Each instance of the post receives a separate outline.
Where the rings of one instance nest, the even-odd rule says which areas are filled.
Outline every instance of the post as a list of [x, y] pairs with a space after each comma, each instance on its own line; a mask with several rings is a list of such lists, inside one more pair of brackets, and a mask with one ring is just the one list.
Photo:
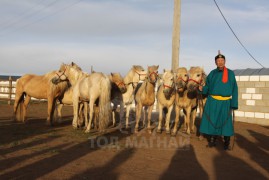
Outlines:
[[174, 9], [173, 26], [172, 43], [172, 65], [171, 69], [172, 69], [174, 73], [175, 71], [179, 66], [179, 57], [180, 39], [180, 23], [181, 5], [181, 0], [174, 0]]
[[13, 77], [9, 76], [9, 85], [8, 90], [9, 88], [8, 101], [8, 105], [12, 104], [11, 103], [12, 93], [12, 78]]

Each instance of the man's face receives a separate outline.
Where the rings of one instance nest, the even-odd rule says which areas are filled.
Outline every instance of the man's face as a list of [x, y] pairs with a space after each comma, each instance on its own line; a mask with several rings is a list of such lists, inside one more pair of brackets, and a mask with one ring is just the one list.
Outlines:
[[217, 58], [215, 62], [217, 66], [217, 68], [218, 68], [222, 69], [225, 65], [225, 59], [223, 58], [218, 58], [218, 60]]

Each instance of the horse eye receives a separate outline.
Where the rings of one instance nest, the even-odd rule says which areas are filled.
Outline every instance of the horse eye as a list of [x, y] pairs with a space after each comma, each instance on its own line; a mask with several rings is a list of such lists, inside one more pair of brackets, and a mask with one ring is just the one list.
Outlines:
[[158, 74], [158, 71], [155, 72]]
[[200, 74], [198, 74], [197, 77], [200, 77]]

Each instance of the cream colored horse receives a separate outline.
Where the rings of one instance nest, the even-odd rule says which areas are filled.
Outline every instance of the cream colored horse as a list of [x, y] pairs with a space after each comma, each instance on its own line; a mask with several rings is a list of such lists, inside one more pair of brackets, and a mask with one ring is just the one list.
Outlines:
[[[125, 93], [127, 89], [125, 83], [124, 85], [123, 79], [120, 73], [112, 73], [109, 75], [108, 76], [111, 82], [111, 101], [113, 102], [115, 101], [117, 97], [121, 95], [121, 93]], [[61, 113], [63, 105], [73, 105], [73, 86], [66, 91], [61, 99], [60, 100], [58, 105], [57, 103], [57, 114], [60, 120], [62, 119], [62, 113]], [[80, 102], [79, 115], [80, 116], [78, 124], [80, 127], [83, 123], [83, 121], [86, 122], [88, 121], [88, 116], [87, 118], [88, 111], [88, 107], [87, 109], [88, 104], [88, 100], [85, 100]], [[94, 111], [96, 116], [94, 116], [94, 124], [96, 128], [97, 122], [99, 109], [96, 107]], [[112, 112], [113, 122], [113, 127], [115, 124], [115, 113], [116, 107], [113, 106]], [[82, 107], [84, 111], [84, 120], [81, 113], [80, 112], [82, 111]]]
[[40, 76], [32, 74], [27, 74], [21, 77], [17, 80], [14, 107], [14, 116], [15, 120], [26, 122], [26, 114], [28, 105], [31, 99], [31, 97], [33, 97], [37, 99], [47, 99], [48, 101], [48, 110], [47, 123], [51, 125], [53, 125], [53, 117], [55, 106], [56, 99], [64, 93], [68, 87], [68, 83], [66, 82], [62, 82], [57, 85], [55, 85], [50, 81], [53, 76], [54, 76], [56, 71], [53, 71]]
[[94, 110], [94, 106], [98, 98], [99, 100], [99, 116], [98, 114], [99, 120], [99, 131], [103, 131], [107, 126], [110, 120], [111, 105], [109, 104], [111, 103], [110, 99], [111, 83], [109, 79], [106, 74], [100, 73], [94, 73], [85, 77], [85, 75], [82, 71], [78, 69], [73, 67], [73, 62], [69, 65], [62, 65], [60, 69], [57, 73], [57, 75], [51, 80], [55, 83], [62, 81], [68, 80], [73, 87], [73, 106], [74, 110], [73, 127], [77, 129], [78, 109], [78, 105], [80, 100], [89, 100], [89, 118], [90, 116], [89, 122], [85, 121], [86, 129], [86, 133], [90, 132], [91, 128]]
[[164, 73], [162, 77], [162, 83], [159, 87], [157, 93], [157, 98], [159, 110], [159, 121], [157, 131], [159, 133], [161, 133], [162, 127], [163, 113], [163, 109], [166, 108], [168, 109], [165, 120], [165, 125], [166, 133], [170, 133], [170, 121], [171, 113], [173, 109], [176, 94], [175, 90], [174, 75], [172, 71], [170, 70], [171, 71], [164, 70]]
[[146, 77], [147, 73], [142, 66], [137, 65], [133, 65], [131, 69], [129, 70], [127, 74], [124, 78], [124, 82], [127, 87], [127, 91], [121, 95], [123, 96], [121, 97], [119, 97], [121, 101], [119, 102], [123, 103], [120, 105], [120, 120], [122, 124], [122, 122], [124, 118], [124, 105], [126, 106], [125, 123], [125, 127], [126, 129], [129, 128], [129, 117], [131, 106], [133, 102], [134, 98], [134, 93], [135, 89], [140, 81], [144, 81]]
[[[148, 128], [148, 132], [151, 133], [151, 124], [150, 126], [151, 120], [151, 115], [153, 108], [153, 107], [155, 100], [155, 85], [158, 78], [158, 70], [159, 66], [158, 66], [152, 65], [154, 66], [148, 66], [147, 78], [145, 80], [139, 88], [138, 86], [138, 89], [135, 95], [136, 107], [136, 118], [135, 133], [138, 133], [139, 122], [141, 117], [141, 114], [143, 107], [147, 107], [143, 110], [146, 111], [146, 108], [148, 108], [148, 114], [147, 119], [148, 123], [147, 128]], [[145, 117], [143, 122], [145, 123]], [[145, 114], [146, 112], [144, 112], [144, 116]]]
[[[176, 135], [177, 130], [179, 121], [180, 111], [182, 109], [183, 109], [184, 115], [184, 121], [185, 127], [184, 127], [187, 134], [191, 134], [191, 131], [194, 132], [194, 124], [196, 115], [197, 103], [197, 96], [198, 86], [202, 84], [203, 84], [203, 77], [204, 71], [202, 68], [198, 67], [191, 67], [189, 71], [187, 72], [186, 68], [179, 68], [177, 72], [178, 82], [177, 84], [179, 84], [177, 88], [176, 99], [176, 116], [174, 128], [172, 134], [172, 135]], [[187, 79], [187, 75], [188, 73], [189, 77], [188, 82]]]

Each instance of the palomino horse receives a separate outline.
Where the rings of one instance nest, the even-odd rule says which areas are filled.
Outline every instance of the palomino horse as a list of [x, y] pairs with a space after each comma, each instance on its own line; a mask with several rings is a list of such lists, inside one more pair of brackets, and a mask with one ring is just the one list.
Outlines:
[[73, 106], [74, 110], [73, 127], [77, 129], [78, 109], [78, 104], [81, 99], [85, 100], [89, 100], [89, 118], [90, 116], [89, 122], [85, 121], [86, 129], [86, 133], [90, 132], [93, 116], [94, 109], [94, 105], [97, 99], [99, 99], [99, 130], [102, 131], [106, 128], [109, 122], [110, 118], [110, 111], [111, 107], [110, 103], [111, 83], [109, 79], [105, 74], [101, 73], [94, 73], [90, 75], [86, 75], [80, 69], [73, 67], [73, 62], [69, 65], [63, 64], [60, 69], [52, 80], [53, 83], [57, 83], [68, 80], [73, 88]]
[[[147, 127], [150, 134], [151, 132], [150, 124], [151, 120], [151, 115], [153, 108], [153, 107], [155, 100], [155, 85], [158, 78], [158, 70], [159, 66], [152, 65], [154, 66], [148, 66], [148, 70], [146, 79], [145, 80], [142, 84], [136, 91], [135, 97], [136, 105], [136, 118], [135, 133], [138, 133], [139, 122], [141, 117], [141, 112], [143, 108], [143, 107], [147, 107], [148, 109], [148, 119], [147, 117], [148, 125]], [[145, 124], [145, 114], [146, 108], [144, 110], [144, 121], [143, 121]]]
[[164, 70], [164, 73], [162, 77], [162, 83], [159, 87], [157, 93], [157, 98], [159, 110], [159, 122], [157, 132], [160, 133], [161, 133], [162, 124], [163, 114], [163, 109], [166, 108], [168, 110], [166, 115], [165, 122], [166, 133], [170, 133], [170, 120], [171, 114], [173, 107], [175, 99], [175, 94], [176, 94], [175, 90], [174, 75], [172, 71], [170, 70], [171, 71]]
[[69, 86], [68, 82], [62, 82], [57, 85], [55, 85], [50, 81], [53, 76], [54, 76], [56, 71], [51, 71], [53, 72], [50, 72], [40, 76], [31, 74], [27, 74], [21, 77], [17, 80], [14, 107], [14, 116], [15, 120], [21, 121], [25, 122], [26, 118], [27, 107], [32, 97], [39, 99], [47, 99], [48, 103], [48, 112], [47, 123], [51, 125], [53, 125], [53, 114], [54, 112], [56, 99], [60, 96], [66, 91]]
[[117, 97], [120, 99], [121, 106], [120, 104], [120, 118], [121, 124], [123, 119], [124, 113], [124, 104], [126, 107], [126, 117], [125, 128], [128, 129], [129, 127], [129, 117], [131, 106], [133, 102], [134, 98], [134, 92], [136, 87], [140, 81], [144, 81], [147, 74], [147, 73], [142, 66], [137, 65], [133, 65], [131, 69], [129, 70], [127, 74], [124, 78], [124, 82], [127, 87], [127, 91], [120, 96]]
[[[176, 100], [176, 114], [175, 125], [173, 130], [172, 135], [176, 135], [179, 120], [180, 110], [183, 109], [184, 113], [184, 119], [185, 129], [187, 134], [190, 134], [191, 131], [194, 132], [194, 124], [196, 115], [197, 105], [197, 94], [198, 86], [203, 84], [203, 77], [204, 71], [202, 68], [198, 67], [191, 67], [188, 73], [189, 77], [188, 81], [187, 82], [187, 78], [179, 78], [180, 81], [181, 79], [181, 84], [183, 84], [186, 86], [181, 86], [177, 87]], [[187, 70], [184, 68], [180, 69], [179, 67], [178, 71], [177, 76], [180, 77], [184, 76], [187, 77]], [[183, 87], [181, 88], [178, 87]]]

